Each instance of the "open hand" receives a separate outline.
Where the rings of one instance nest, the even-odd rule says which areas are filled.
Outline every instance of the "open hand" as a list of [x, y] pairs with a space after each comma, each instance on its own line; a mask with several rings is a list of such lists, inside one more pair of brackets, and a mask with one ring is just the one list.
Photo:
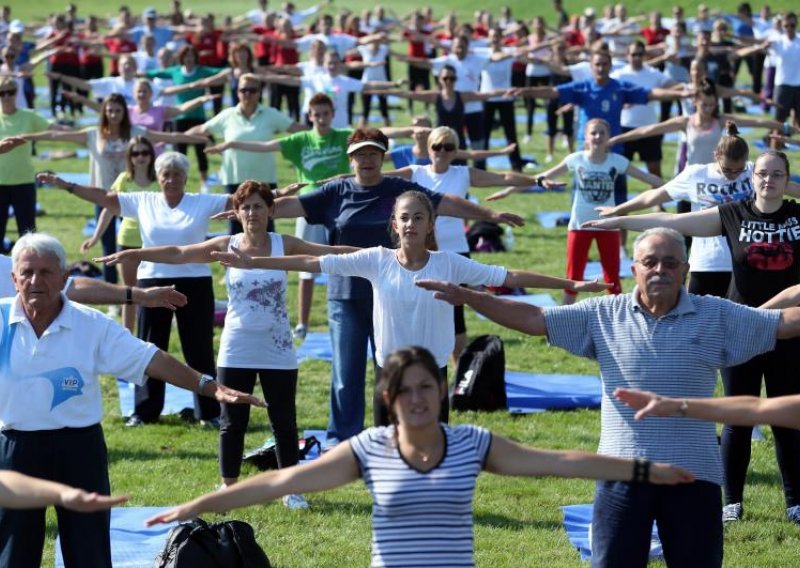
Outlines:
[[80, 512], [93, 512], [106, 510], [129, 500], [128, 496], [107, 496], [92, 492], [90, 493], [82, 489], [74, 488], [70, 488], [61, 493], [60, 500], [60, 505], [67, 509]]
[[575, 281], [574, 291], [579, 292], [602, 292], [609, 289], [614, 285], [609, 283], [601, 282], [597, 279], [590, 281]]
[[226, 267], [230, 267], [244, 269], [252, 268], [252, 256], [242, 251], [234, 246], [230, 246], [232, 252], [214, 251], [211, 252], [211, 257], [219, 262]]

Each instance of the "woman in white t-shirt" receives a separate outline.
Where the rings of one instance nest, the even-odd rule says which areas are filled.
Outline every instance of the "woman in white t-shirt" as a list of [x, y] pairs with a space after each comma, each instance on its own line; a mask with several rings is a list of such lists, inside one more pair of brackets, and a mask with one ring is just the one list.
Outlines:
[[[459, 136], [453, 128], [441, 126], [432, 130], [428, 137], [427, 148], [431, 161], [430, 165], [413, 165], [397, 170], [389, 171], [384, 175], [401, 177], [436, 192], [450, 194], [466, 198], [470, 187], [514, 186], [529, 187], [536, 184], [536, 177], [513, 172], [501, 174], [467, 166], [452, 165], [459, 147]], [[464, 220], [453, 217], [440, 216], [436, 218], [435, 233], [438, 250], [454, 252], [469, 257], [469, 249], [464, 228]], [[465, 347], [467, 340], [463, 306], [457, 306], [454, 311], [454, 321], [456, 340], [453, 352], [453, 361], [457, 362], [458, 357]]]
[[[225, 282], [228, 295], [228, 307], [217, 360], [217, 378], [221, 384], [252, 393], [258, 377], [263, 390], [275, 439], [279, 466], [286, 467], [297, 464], [298, 456], [295, 399], [297, 379], [297, 362], [286, 307], [286, 275], [285, 271], [268, 269], [248, 270], [231, 268], [226, 271]], [[223, 252], [235, 248], [246, 254], [265, 257], [299, 254], [324, 254], [356, 251], [353, 247], [333, 247], [307, 242], [291, 236], [267, 232], [267, 225], [274, 207], [274, 198], [269, 184], [248, 179], [241, 184], [231, 198], [233, 208], [243, 227], [243, 232], [180, 246], [162, 246], [127, 250], [99, 259], [109, 265], [134, 260], [176, 265], [213, 262], [212, 251]], [[249, 415], [249, 407], [222, 404], [219, 457], [222, 486], [230, 486], [238, 481]], [[307, 506], [299, 495], [285, 500], [287, 506], [303, 508]]]
[[[373, 324], [375, 336], [375, 359], [379, 368], [383, 366], [387, 355], [396, 349], [421, 344], [431, 351], [444, 375], [448, 358], [455, 345], [452, 305], [434, 299], [433, 295], [415, 286], [418, 279], [437, 279], [473, 285], [552, 288], [568, 287], [576, 290], [601, 291], [607, 287], [596, 282], [578, 282], [522, 271], [510, 271], [500, 267], [481, 264], [450, 251], [436, 251], [433, 207], [427, 196], [417, 191], [407, 191], [396, 199], [391, 218], [391, 229], [399, 248], [369, 247], [350, 254], [318, 256], [310, 255], [280, 258], [272, 257], [254, 257], [236, 249], [231, 253], [214, 253], [225, 265], [243, 268], [270, 268], [362, 277], [370, 281], [373, 291]], [[385, 410], [378, 395], [374, 409], [375, 423], [385, 425]], [[447, 420], [447, 400], [442, 407], [442, 419]]]
[[[596, 241], [605, 282], [611, 284], [610, 293], [619, 294], [622, 290], [620, 278], [620, 233], [616, 230], [605, 231], [581, 228], [581, 224], [600, 217], [596, 209], [613, 205], [615, 192], [621, 180], [627, 175], [653, 186], [662, 185], [662, 179], [632, 166], [626, 157], [609, 151], [610, 126], [606, 120], [592, 119], [587, 122], [585, 130], [585, 150], [568, 155], [560, 164], [542, 173], [540, 179], [555, 177], [570, 172], [574, 175], [575, 186], [567, 236], [567, 278], [582, 280], [592, 241]], [[575, 289], [564, 289], [563, 304], [574, 304], [577, 295]], [[500, 199], [521, 190], [517, 188], [508, 188], [490, 196], [488, 200]]]
[[[105, 188], [91, 187], [70, 183], [52, 174], [39, 174], [39, 180], [67, 190], [82, 199], [108, 209], [113, 214], [138, 220], [143, 248], [168, 245], [188, 245], [205, 241], [211, 216], [229, 208], [229, 196], [223, 195], [186, 193], [189, 162], [185, 155], [175, 152], [166, 152], [157, 158], [154, 165], [157, 179], [161, 191], [107, 192]], [[175, 311], [183, 354], [187, 365], [205, 374], [214, 375], [213, 333], [214, 299], [211, 269], [205, 264], [175, 265], [145, 261], [138, 267], [138, 287], [173, 286], [188, 298], [187, 304]], [[126, 424], [132, 427], [158, 421], [164, 402], [164, 385], [162, 381], [147, 379], [143, 386], [136, 386], [134, 412]], [[161, 308], [141, 308], [138, 315], [137, 336], [164, 350], [168, 350], [174, 312]], [[219, 406], [217, 402], [206, 397], [195, 397], [195, 417], [210, 426], [218, 424]], [[110, 270], [116, 271], [115, 267], [107, 265]]]
[[205, 512], [219, 512], [266, 502], [297, 491], [314, 492], [328, 490], [363, 479], [373, 499], [372, 566], [440, 565], [475, 567], [472, 505], [476, 480], [481, 471], [510, 476], [549, 476], [673, 484], [693, 481], [692, 474], [679, 467], [642, 460], [623, 459], [584, 452], [542, 450], [522, 445], [473, 425], [449, 426], [440, 422], [439, 403], [447, 398], [446, 380], [438, 371], [434, 357], [425, 348], [411, 347], [394, 352], [388, 357], [378, 388], [390, 411], [392, 425], [367, 429], [334, 448], [317, 460], [288, 469], [280, 475], [264, 473], [225, 490], [207, 494], [149, 519], [147, 525], [192, 519]]

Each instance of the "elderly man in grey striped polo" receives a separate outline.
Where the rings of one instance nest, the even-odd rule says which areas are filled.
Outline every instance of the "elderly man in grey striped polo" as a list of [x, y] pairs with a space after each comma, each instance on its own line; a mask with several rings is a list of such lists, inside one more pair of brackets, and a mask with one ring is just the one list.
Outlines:
[[592, 530], [593, 566], [614, 568], [647, 565], [652, 521], [656, 519], [667, 565], [715, 567], [722, 566], [721, 463], [714, 424], [677, 417], [651, 422], [634, 420], [634, 411], [612, 397], [616, 387], [641, 388], [677, 398], [714, 396], [718, 369], [738, 364], [775, 347], [776, 339], [800, 336], [800, 308], [770, 310], [751, 308], [718, 297], [690, 295], [682, 285], [689, 269], [683, 236], [671, 229], [657, 228], [642, 232], [635, 242], [633, 273], [637, 285], [630, 294], [590, 298], [571, 306], [560, 306], [544, 310], [438, 281], [421, 281], [417, 284], [436, 293], [436, 297], [454, 304], [467, 304], [499, 324], [533, 335], [546, 335], [550, 344], [599, 362], [603, 384], [602, 392], [600, 454], [673, 463], [690, 469], [698, 480], [693, 484], [666, 487], [626, 482], [597, 482]]

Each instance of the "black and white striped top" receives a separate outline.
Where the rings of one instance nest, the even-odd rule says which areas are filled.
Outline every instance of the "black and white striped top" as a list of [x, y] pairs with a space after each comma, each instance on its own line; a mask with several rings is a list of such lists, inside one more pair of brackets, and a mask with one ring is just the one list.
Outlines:
[[472, 504], [476, 479], [485, 464], [491, 442], [491, 433], [483, 428], [466, 425], [453, 427], [442, 425], [445, 441], [445, 450], [441, 461], [428, 471], [419, 471], [406, 462], [396, 446], [393, 426], [367, 429], [349, 441], [358, 462], [362, 476], [373, 498], [372, 567], [393, 567], [474, 566]]

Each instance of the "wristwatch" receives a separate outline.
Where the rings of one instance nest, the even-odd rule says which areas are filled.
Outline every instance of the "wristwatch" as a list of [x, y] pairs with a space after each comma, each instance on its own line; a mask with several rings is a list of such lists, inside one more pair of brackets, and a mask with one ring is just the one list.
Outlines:
[[207, 384], [215, 382], [215, 379], [209, 375], [205, 374], [202, 374], [197, 385], [196, 390], [197, 394], [204, 395], [204, 389]]

